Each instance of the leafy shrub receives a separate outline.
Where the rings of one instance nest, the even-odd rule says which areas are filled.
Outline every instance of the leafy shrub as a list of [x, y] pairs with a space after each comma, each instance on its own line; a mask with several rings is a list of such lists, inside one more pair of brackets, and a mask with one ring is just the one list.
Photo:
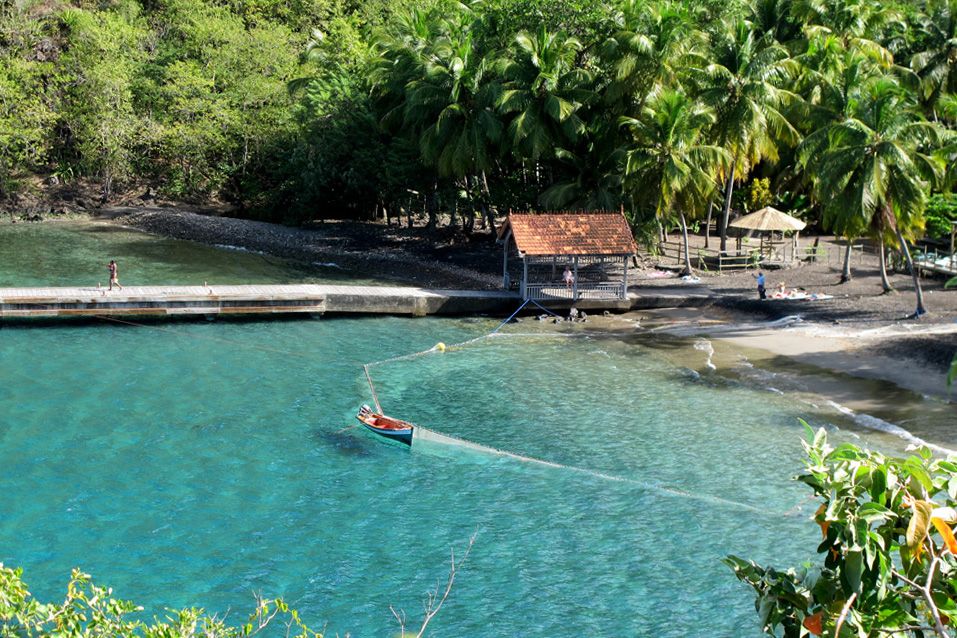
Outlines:
[[952, 229], [952, 222], [957, 222], [957, 194], [952, 193], [934, 194], [929, 199], [925, 213], [926, 221], [926, 232], [928, 237], [934, 238], [949, 237]]
[[901, 458], [890, 457], [846, 443], [830, 448], [824, 429], [814, 433], [808, 428], [809, 438], [804, 444], [807, 455], [806, 468], [796, 479], [810, 486], [821, 503], [813, 518], [823, 536], [817, 551], [824, 556], [823, 565], [779, 570], [729, 555], [724, 561], [739, 579], [751, 586], [757, 594], [756, 607], [765, 633], [795, 638], [809, 634], [835, 636], [951, 636], [957, 617], [957, 540], [952, 529], [957, 520], [957, 462], [933, 459], [927, 447], [918, 448], [918, 455]]
[[154, 619], [151, 624], [130, 617], [144, 610], [130, 601], [113, 598], [113, 590], [93, 584], [90, 576], [74, 568], [64, 601], [55, 603], [41, 603], [34, 598], [21, 578], [22, 570], [5, 567], [0, 563], [0, 637], [56, 636], [63, 638], [90, 636], [133, 638], [175, 638], [193, 636], [214, 636], [220, 638], [243, 638], [258, 634], [274, 621], [283, 625], [284, 634], [292, 638], [322, 638], [321, 634], [312, 631], [301, 621], [297, 612], [290, 609], [282, 599], [258, 599], [256, 609], [242, 626], [230, 626], [222, 619], [208, 615], [201, 609], [192, 608], [168, 612], [164, 621]]

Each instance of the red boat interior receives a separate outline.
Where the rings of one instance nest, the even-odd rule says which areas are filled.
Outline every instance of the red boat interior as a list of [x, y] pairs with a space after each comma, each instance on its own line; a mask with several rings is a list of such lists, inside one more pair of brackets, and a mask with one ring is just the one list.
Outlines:
[[366, 416], [363, 420], [368, 424], [381, 429], [400, 430], [408, 429], [412, 425], [403, 421], [382, 415], [377, 415], [374, 414]]

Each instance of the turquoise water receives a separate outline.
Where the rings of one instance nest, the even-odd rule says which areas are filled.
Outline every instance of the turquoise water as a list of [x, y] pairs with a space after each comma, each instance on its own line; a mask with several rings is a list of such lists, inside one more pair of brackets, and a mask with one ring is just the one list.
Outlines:
[[408, 450], [350, 426], [357, 406], [371, 400], [359, 364], [485, 334], [496, 322], [382, 318], [293, 322], [3, 328], [0, 343], [0, 456], [0, 562], [24, 566], [27, 582], [39, 597], [58, 597], [73, 565], [152, 610], [198, 604], [219, 613], [250, 609], [253, 591], [286, 596], [314, 626], [353, 636], [388, 636], [397, 630], [389, 605], [419, 619], [425, 593], [446, 575], [450, 547], [460, 555], [472, 533], [476, 543], [447, 604], [432, 626], [434, 636], [499, 635], [759, 635], [750, 595], [718, 561], [729, 552], [787, 565], [809, 557], [818, 541], [806, 518], [815, 506], [789, 477], [801, 466], [799, 416], [817, 417], [785, 398], [683, 371], [643, 344], [607, 338], [511, 336], [371, 368], [386, 411], [453, 436], [576, 468], [550, 467], [432, 443]]
[[361, 282], [338, 268], [328, 265], [309, 266], [255, 253], [236, 250], [224, 250], [196, 243], [163, 238], [105, 223], [65, 222], [37, 224], [0, 224], [0, 286], [76, 286], [107, 285], [109, 280], [106, 264], [113, 258], [118, 262], [120, 283], [124, 285], [161, 285], [244, 284]]
[[[429, 629], [433, 636], [759, 636], [751, 595], [718, 560], [731, 552], [784, 567], [812, 557], [818, 538], [808, 519], [816, 504], [789, 477], [801, 468], [799, 416], [828, 427], [841, 416], [803, 396], [762, 391], [766, 381], [743, 382], [688, 370], [703, 367], [703, 354], [684, 341], [603, 336], [582, 325], [564, 337], [564, 328], [530, 322], [505, 327], [505, 336], [371, 367], [385, 410], [440, 432], [555, 465], [546, 465], [462, 447], [423, 442], [410, 451], [353, 427], [355, 410], [371, 398], [360, 364], [479, 337], [498, 325], [494, 320], [367, 318], [305, 321], [0, 326], [0, 563], [23, 566], [30, 589], [42, 599], [59, 599], [72, 567], [78, 567], [160, 616], [164, 607], [200, 606], [238, 622], [253, 605], [253, 592], [286, 597], [313, 627], [357, 637], [393, 636], [399, 631], [389, 606], [406, 611], [410, 627], [420, 622], [424, 597], [447, 575], [450, 548], [460, 557], [473, 534], [476, 542], [447, 603]], [[279, 282], [314, 276], [293, 264], [100, 226], [0, 226], [0, 285], [85, 285], [101, 277], [106, 258], [118, 258], [124, 283]], [[831, 436], [899, 451], [904, 442], [879, 432], [840, 430]]]

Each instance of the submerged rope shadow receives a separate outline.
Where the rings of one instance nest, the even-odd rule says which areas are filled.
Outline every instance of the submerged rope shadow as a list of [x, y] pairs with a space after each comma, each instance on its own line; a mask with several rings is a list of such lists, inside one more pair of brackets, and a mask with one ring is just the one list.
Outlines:
[[416, 442], [420, 441], [464, 447], [478, 452], [511, 458], [520, 461], [553, 468], [567, 470], [606, 480], [636, 485], [645, 490], [716, 505], [741, 509], [760, 514], [766, 514], [767, 510], [744, 503], [709, 495], [696, 494], [676, 488], [654, 484], [630, 478], [618, 476], [599, 471], [536, 458], [480, 444], [416, 425], [414, 432]]

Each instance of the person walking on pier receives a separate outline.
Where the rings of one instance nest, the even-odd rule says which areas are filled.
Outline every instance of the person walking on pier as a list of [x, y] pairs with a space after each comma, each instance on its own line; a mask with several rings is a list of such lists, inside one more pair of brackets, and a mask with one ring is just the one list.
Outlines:
[[123, 287], [120, 284], [118, 280], [117, 265], [115, 260], [110, 260], [108, 266], [110, 278], [109, 285], [109, 290], [112, 290], [115, 284], [121, 291]]

